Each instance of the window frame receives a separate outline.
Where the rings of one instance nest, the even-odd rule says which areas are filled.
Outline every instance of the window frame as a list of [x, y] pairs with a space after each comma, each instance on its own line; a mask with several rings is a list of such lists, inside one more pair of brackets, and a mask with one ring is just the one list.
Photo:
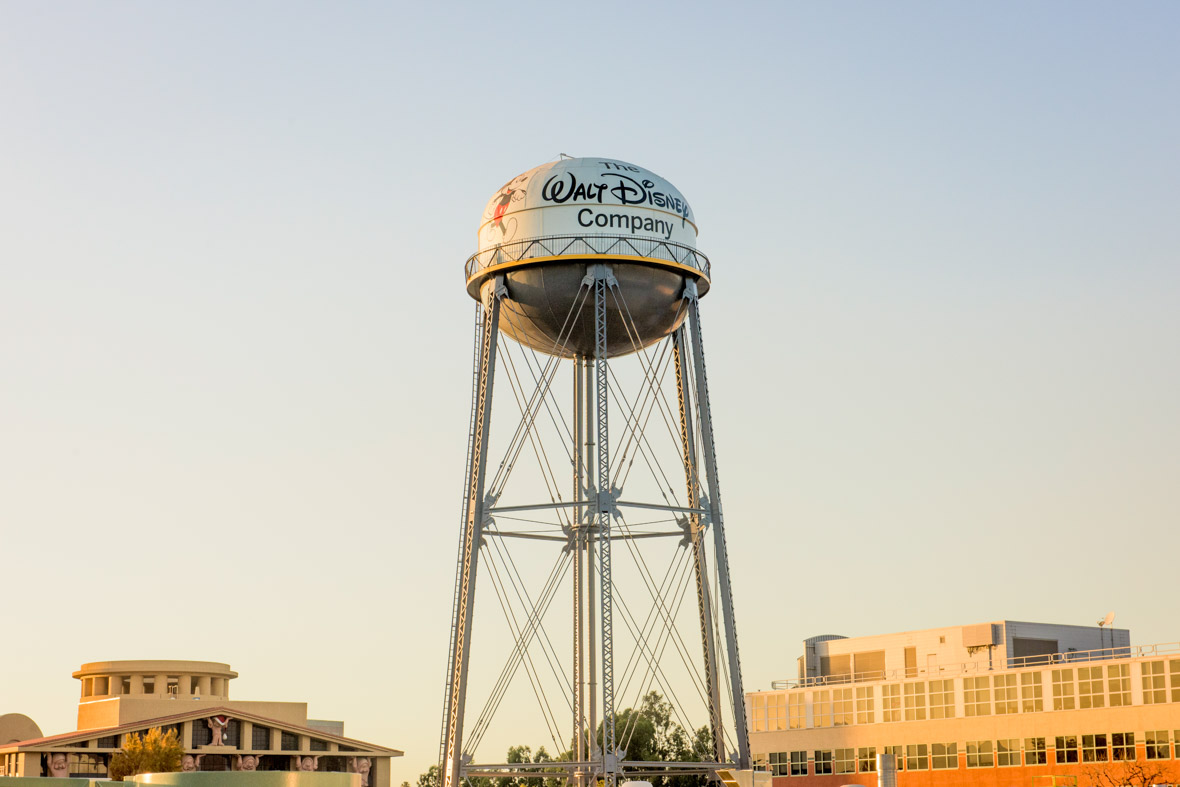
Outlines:
[[971, 676], [963, 678], [964, 712], [964, 717], [975, 717], [991, 715], [991, 677], [986, 676]]
[[1104, 763], [1110, 761], [1109, 744], [1109, 735], [1105, 733], [1096, 733], [1092, 734], [1082, 734], [1081, 739], [1081, 763]]
[[953, 770], [958, 769], [958, 761], [957, 742], [950, 742], [948, 743], [935, 743], [931, 745], [931, 770]]
[[995, 767], [995, 750], [994, 741], [988, 740], [966, 741], [966, 765], [968, 769], [991, 768]]
[[995, 749], [995, 755], [996, 767], [1019, 767], [1021, 764], [1021, 756], [1020, 739], [997, 739]]

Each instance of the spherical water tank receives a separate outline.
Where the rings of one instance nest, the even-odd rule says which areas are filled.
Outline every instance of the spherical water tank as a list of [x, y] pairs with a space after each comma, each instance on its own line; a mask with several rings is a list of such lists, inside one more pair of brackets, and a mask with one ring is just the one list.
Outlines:
[[595, 316], [593, 291], [588, 298], [582, 284], [590, 266], [608, 264], [617, 282], [617, 292], [607, 298], [607, 356], [624, 355], [654, 343], [678, 329], [686, 314], [683, 297], [687, 281], [695, 282], [699, 296], [709, 290], [709, 260], [696, 250], [697, 226], [688, 202], [672, 184], [647, 169], [612, 158], [568, 158], [536, 167], [508, 181], [487, 204], [479, 231], [479, 251], [466, 262], [467, 293], [479, 300], [484, 284], [502, 274], [507, 294], [501, 303], [499, 327], [502, 334], [538, 351], [562, 357], [595, 355]]

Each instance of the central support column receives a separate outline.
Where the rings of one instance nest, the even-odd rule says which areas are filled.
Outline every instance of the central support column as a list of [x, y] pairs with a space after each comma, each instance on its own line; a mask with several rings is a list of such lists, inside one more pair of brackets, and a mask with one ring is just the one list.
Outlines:
[[599, 569], [602, 653], [601, 657], [603, 712], [602, 776], [604, 787], [615, 787], [619, 768], [616, 741], [613, 660], [611, 558], [610, 532], [613, 503], [611, 496], [608, 423], [607, 299], [616, 283], [610, 267], [596, 264], [593, 268], [595, 303], [595, 377], [597, 465], [597, 494], [596, 509], [599, 546]]
[[[586, 688], [584, 674], [584, 624], [583, 610], [585, 605], [583, 564], [586, 540], [583, 519], [583, 505], [585, 465], [583, 461], [582, 359], [576, 355], [573, 361], [573, 426], [572, 443], [574, 508], [570, 540], [573, 556], [574, 613], [573, 618], [573, 656], [574, 660], [573, 679], [573, 753], [575, 762], [584, 762], [586, 758], [584, 701]], [[575, 787], [585, 787], [587, 780], [585, 771], [580, 768], [574, 773], [573, 783]]]

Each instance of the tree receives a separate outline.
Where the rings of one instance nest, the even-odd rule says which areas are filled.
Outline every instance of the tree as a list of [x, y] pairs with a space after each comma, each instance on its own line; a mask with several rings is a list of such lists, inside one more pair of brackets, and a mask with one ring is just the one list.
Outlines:
[[427, 771], [419, 776], [417, 780], [416, 787], [440, 787], [441, 783], [439, 770], [439, 766], [437, 765], [431, 765]]
[[1096, 787], [1152, 787], [1153, 785], [1174, 784], [1180, 781], [1180, 776], [1174, 766], [1167, 762], [1156, 760], [1131, 760], [1096, 764], [1089, 767], [1084, 783]]
[[171, 728], [166, 734], [157, 726], [142, 735], [134, 733], [127, 735], [123, 748], [113, 755], [109, 769], [109, 777], [115, 781], [123, 781], [126, 776], [144, 773], [180, 772], [183, 752], [176, 730]]

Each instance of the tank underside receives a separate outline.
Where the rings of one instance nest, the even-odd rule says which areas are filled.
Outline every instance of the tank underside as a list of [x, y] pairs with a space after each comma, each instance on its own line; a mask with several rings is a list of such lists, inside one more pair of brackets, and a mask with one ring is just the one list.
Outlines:
[[[504, 272], [507, 296], [501, 304], [499, 328], [503, 336], [544, 353], [561, 357], [595, 356], [595, 314], [593, 290], [581, 286], [589, 265], [605, 264], [610, 265], [619, 286], [607, 296], [607, 357], [623, 356], [655, 343], [679, 328], [686, 314], [683, 296], [687, 274], [677, 270], [641, 263], [596, 257], [517, 268]], [[707, 280], [701, 280], [702, 292], [707, 286]]]

